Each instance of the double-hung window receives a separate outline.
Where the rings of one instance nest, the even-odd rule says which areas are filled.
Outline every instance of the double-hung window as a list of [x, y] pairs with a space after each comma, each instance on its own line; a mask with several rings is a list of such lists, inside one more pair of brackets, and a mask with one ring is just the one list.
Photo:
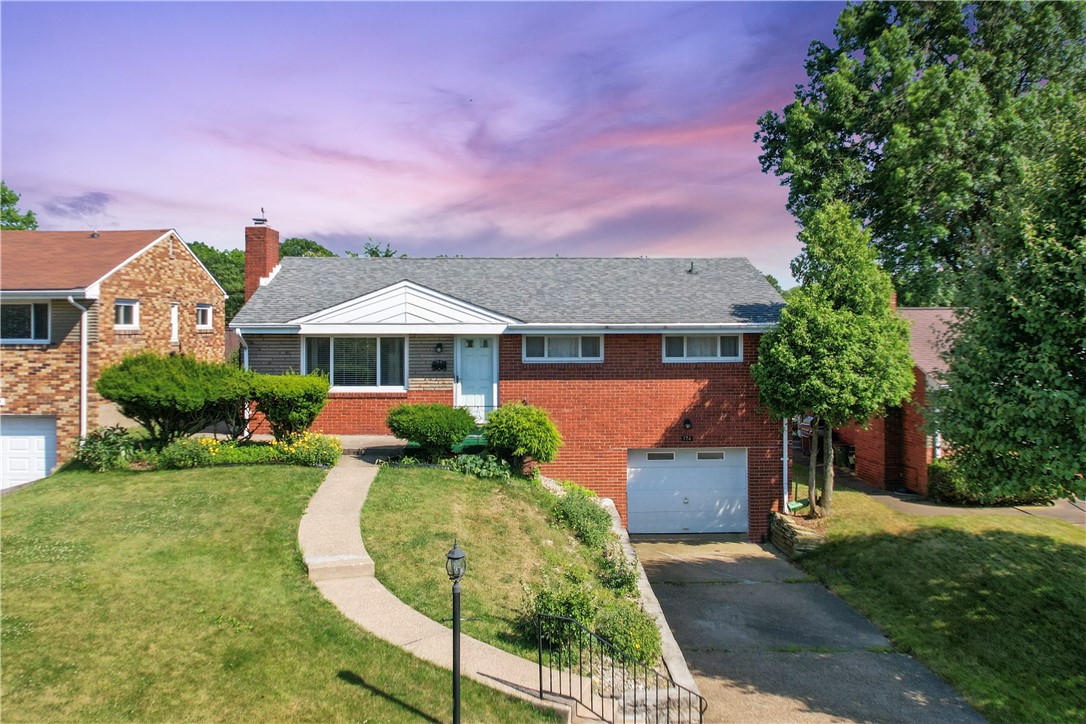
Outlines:
[[596, 335], [587, 336], [573, 335], [526, 335], [523, 339], [523, 362], [599, 362], [603, 360], [603, 349], [602, 336]]
[[406, 339], [402, 337], [305, 337], [303, 347], [304, 353], [303, 368], [306, 373], [320, 371], [328, 374], [333, 388], [353, 388], [402, 391], [406, 389], [407, 369]]
[[139, 304], [138, 300], [123, 299], [116, 299], [114, 306], [114, 328], [120, 330], [135, 330], [139, 329]]
[[197, 304], [196, 309], [196, 328], [201, 330], [212, 329], [212, 314], [213, 306], [208, 304]]
[[729, 361], [734, 362], [742, 360], [742, 350], [741, 335], [667, 335], [663, 337], [663, 358], [665, 362], [718, 362]]
[[49, 302], [43, 303], [4, 303], [0, 308], [0, 340], [4, 343], [44, 344], [49, 342]]

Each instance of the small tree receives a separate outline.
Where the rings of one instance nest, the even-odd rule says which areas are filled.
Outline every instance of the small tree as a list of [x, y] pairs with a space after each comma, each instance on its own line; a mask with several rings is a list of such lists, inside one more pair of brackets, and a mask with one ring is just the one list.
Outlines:
[[161, 448], [175, 439], [198, 431], [235, 415], [250, 395], [250, 378], [248, 373], [226, 364], [205, 362], [183, 355], [162, 356], [148, 352], [129, 357], [103, 371], [95, 386], [99, 394], [117, 404], [122, 414], [138, 422], [147, 429], [151, 443]]
[[793, 263], [792, 273], [805, 286], [792, 292], [776, 329], [762, 336], [758, 361], [751, 369], [762, 401], [775, 416], [786, 417], [806, 413], [813, 415], [814, 435], [809, 483], [811, 515], [818, 515], [816, 497], [817, 430], [824, 422], [826, 439], [830, 445], [826, 453], [826, 478], [821, 510], [827, 515], [831, 509], [834, 483], [832, 429], [855, 420], [864, 421], [907, 399], [913, 386], [912, 364], [907, 347], [908, 333], [905, 321], [896, 316], [889, 307], [891, 287], [888, 275], [877, 267], [867, 234], [850, 215], [847, 205], [835, 202], [813, 213], [800, 237], [806, 246], [805, 253]]

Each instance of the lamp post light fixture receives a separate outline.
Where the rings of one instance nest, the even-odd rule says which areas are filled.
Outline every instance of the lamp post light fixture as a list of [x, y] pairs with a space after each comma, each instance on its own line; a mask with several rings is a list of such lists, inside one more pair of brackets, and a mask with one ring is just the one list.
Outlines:
[[460, 582], [466, 571], [466, 553], [459, 547], [458, 542], [454, 540], [454, 547], [446, 554], [446, 570], [452, 584], [453, 656], [453, 724], [460, 724], [460, 627], [461, 623], [460, 600]]

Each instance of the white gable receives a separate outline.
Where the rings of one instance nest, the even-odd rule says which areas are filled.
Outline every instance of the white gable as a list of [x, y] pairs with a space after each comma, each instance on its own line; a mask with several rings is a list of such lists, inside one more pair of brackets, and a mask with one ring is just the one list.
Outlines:
[[515, 320], [411, 282], [404, 281], [333, 307], [293, 320], [288, 324], [298, 324], [302, 334], [363, 334], [386, 333], [398, 334], [449, 331], [461, 333], [490, 334], [500, 333]]

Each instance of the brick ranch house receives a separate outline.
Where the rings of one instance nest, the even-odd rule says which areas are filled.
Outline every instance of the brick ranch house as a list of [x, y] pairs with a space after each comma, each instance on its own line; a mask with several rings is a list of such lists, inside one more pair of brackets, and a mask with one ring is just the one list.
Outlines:
[[916, 308], [900, 307], [896, 311], [910, 323], [910, 351], [914, 365], [914, 387], [909, 401], [902, 406], [889, 409], [885, 417], [870, 420], [866, 428], [854, 425], [834, 430], [835, 439], [855, 446], [855, 474], [868, 483], [884, 489], [904, 489], [923, 495], [927, 493], [927, 469], [930, 462], [944, 453], [939, 433], [928, 434], [925, 429], [926, 423], [925, 414], [928, 392], [942, 385], [941, 378], [947, 367], [941, 355], [953, 314], [950, 308]]
[[243, 358], [250, 369], [266, 373], [327, 371], [333, 383], [328, 403], [312, 429], [331, 434], [387, 434], [386, 411], [400, 403], [442, 403], [469, 408], [479, 420], [500, 403], [519, 400], [546, 408], [566, 441], [556, 462], [543, 466], [546, 475], [575, 481], [613, 499], [632, 532], [743, 532], [756, 541], [766, 533], [768, 512], [781, 509], [785, 486], [784, 425], [761, 408], [749, 368], [757, 357], [760, 334], [776, 325], [784, 301], [746, 259], [546, 258], [288, 258], [278, 261], [279, 233], [264, 224], [246, 228], [246, 303], [230, 325], [243, 339]]
[[98, 396], [93, 385], [102, 369], [127, 355], [147, 350], [191, 354], [207, 360], [223, 360], [225, 330], [223, 290], [173, 229], [137, 231], [4, 231], [0, 240], [0, 481], [4, 488], [43, 477], [69, 458], [78, 438], [98, 426], [115, 424], [123, 420], [114, 406]]

